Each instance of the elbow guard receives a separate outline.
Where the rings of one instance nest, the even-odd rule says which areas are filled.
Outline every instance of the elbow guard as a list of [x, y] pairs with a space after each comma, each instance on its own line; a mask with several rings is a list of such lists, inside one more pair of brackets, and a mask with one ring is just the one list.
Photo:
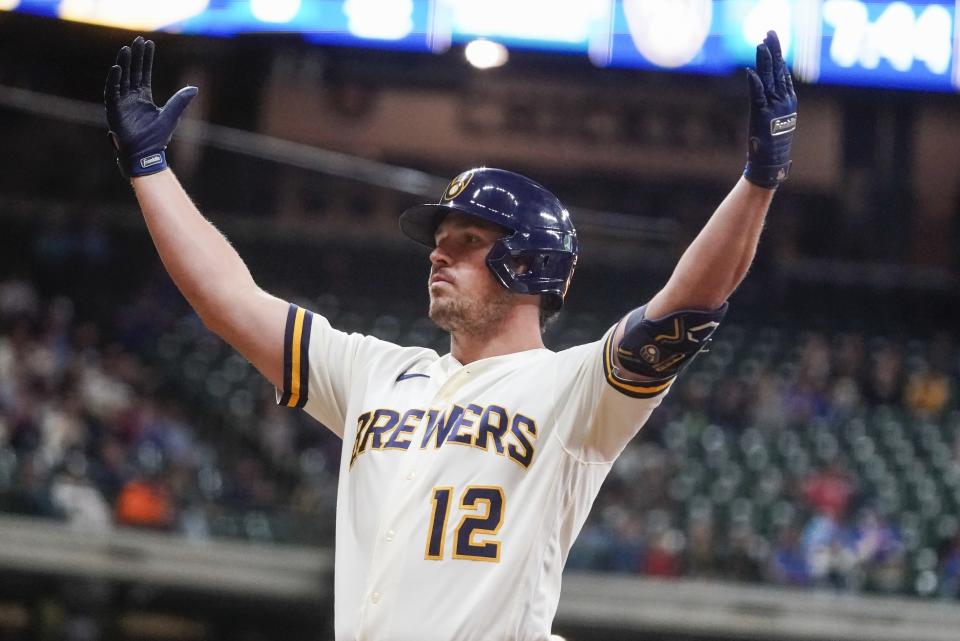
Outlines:
[[713, 334], [728, 309], [728, 304], [724, 303], [718, 310], [709, 311], [687, 310], [676, 312], [655, 320], [645, 318], [645, 306], [636, 309], [626, 317], [624, 332], [616, 351], [621, 368], [653, 380], [667, 380], [677, 375], [692, 362], [693, 358], [707, 347]]

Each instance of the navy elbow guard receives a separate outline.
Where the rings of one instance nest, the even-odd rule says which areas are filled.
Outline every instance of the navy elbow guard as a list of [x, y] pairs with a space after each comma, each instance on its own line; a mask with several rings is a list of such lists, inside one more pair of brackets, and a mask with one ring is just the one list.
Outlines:
[[659, 319], [645, 319], [645, 306], [638, 308], [626, 317], [624, 332], [616, 351], [620, 367], [633, 373], [655, 380], [666, 380], [675, 376], [691, 363], [694, 357], [706, 348], [713, 334], [728, 309], [728, 303], [724, 303], [719, 309], [711, 311], [685, 310], [673, 313]]

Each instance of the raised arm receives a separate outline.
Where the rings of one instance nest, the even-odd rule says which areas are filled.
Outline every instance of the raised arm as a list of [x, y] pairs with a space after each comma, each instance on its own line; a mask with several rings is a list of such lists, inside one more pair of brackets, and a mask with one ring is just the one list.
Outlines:
[[681, 371], [706, 344], [726, 311], [725, 302], [744, 278], [753, 259], [768, 209], [776, 189], [787, 177], [790, 167], [790, 149], [796, 125], [797, 100], [790, 74], [784, 62], [777, 36], [772, 30], [757, 48], [756, 70], [747, 69], [751, 97], [749, 121], [748, 161], [743, 175], [684, 253], [667, 283], [646, 305], [627, 315], [617, 328], [615, 360], [624, 376], [644, 380], [667, 380]]
[[796, 119], [797, 101], [789, 71], [784, 63], [778, 38], [774, 32], [769, 32], [767, 37], [757, 49], [756, 70], [747, 69], [751, 95], [749, 122], [748, 160], [744, 174], [682, 256], [667, 284], [647, 305], [647, 317], [655, 318], [684, 309], [718, 309], [733, 292], [745, 276], [754, 256], [766, 214], [776, 188], [787, 178], [790, 166], [789, 156]]
[[756, 186], [745, 178], [741, 178], [715, 211], [706, 224], [680, 258], [668, 282], [651, 300], [646, 307], [648, 318], [658, 318], [679, 310], [694, 309], [710, 310], [719, 308], [742, 281], [753, 259], [768, 209], [775, 190]]
[[198, 89], [188, 86], [173, 96], [162, 109], [153, 104], [151, 77], [154, 43], [138, 37], [131, 47], [123, 47], [108, 76], [104, 96], [111, 136], [118, 153], [118, 165], [124, 177], [130, 178], [150, 233], [164, 266], [179, 289], [207, 326], [241, 353], [275, 386], [282, 389], [283, 343], [288, 304], [268, 294], [257, 286], [244, 262], [223, 235], [201, 215], [166, 164], [164, 151], [184, 110]]

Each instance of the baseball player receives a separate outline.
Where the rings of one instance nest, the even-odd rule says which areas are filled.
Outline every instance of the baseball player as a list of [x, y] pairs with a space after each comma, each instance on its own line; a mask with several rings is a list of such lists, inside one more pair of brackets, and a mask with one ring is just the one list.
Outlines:
[[372, 337], [339, 332], [320, 315], [278, 299], [259, 288], [231, 245], [196, 209], [167, 166], [164, 150], [182, 113], [198, 89], [185, 87], [158, 109], [150, 93], [154, 43], [139, 38], [121, 50], [105, 84], [106, 112], [122, 175], [130, 179], [160, 257], [174, 281], [207, 326], [243, 354], [276, 386], [280, 404], [303, 409], [343, 439], [336, 522], [335, 628], [337, 641], [544, 641], [549, 638], [567, 554], [612, 463], [667, 393], [677, 376], [703, 348], [725, 315], [727, 299], [748, 271], [774, 190], [788, 176], [797, 100], [775, 33], [771, 32], [757, 50], [756, 70], [748, 70], [750, 93], [748, 161], [740, 179], [681, 258], [669, 281], [649, 302], [620, 319], [594, 342], [556, 353], [543, 347], [540, 321], [561, 308], [576, 265], [579, 242], [569, 214], [554, 195], [530, 179], [501, 169], [475, 167], [454, 178], [438, 201], [402, 212], [399, 228], [429, 250], [429, 317], [450, 334], [450, 353], [443, 355], [421, 347], [401, 347]]

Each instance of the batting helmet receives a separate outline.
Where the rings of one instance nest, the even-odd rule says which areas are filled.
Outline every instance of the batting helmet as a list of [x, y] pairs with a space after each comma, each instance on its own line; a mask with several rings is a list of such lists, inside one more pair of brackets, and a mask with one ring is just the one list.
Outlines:
[[438, 203], [420, 205], [404, 211], [400, 217], [400, 229], [410, 238], [432, 249], [435, 245], [434, 233], [446, 214], [455, 211], [487, 221], [506, 228], [511, 232], [496, 241], [486, 257], [486, 263], [500, 283], [510, 291], [523, 294], [543, 294], [546, 307], [552, 311], [560, 309], [574, 271], [578, 254], [577, 236], [568, 212], [554, 195], [537, 183], [521, 175], [500, 169], [481, 167], [465, 171], [452, 180]]

